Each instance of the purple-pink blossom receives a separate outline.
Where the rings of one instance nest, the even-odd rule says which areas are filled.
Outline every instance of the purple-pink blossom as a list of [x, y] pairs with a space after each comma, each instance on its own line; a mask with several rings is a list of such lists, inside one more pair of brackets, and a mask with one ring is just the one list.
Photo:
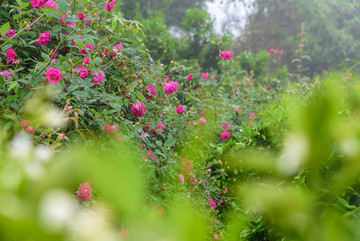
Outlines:
[[178, 87], [179, 87], [178, 82], [176, 81], [174, 82], [170, 82], [166, 84], [165, 85], [164, 89], [164, 93], [170, 95], [176, 92]]
[[177, 108], [177, 110], [176, 110], [178, 114], [181, 114], [179, 115], [183, 114], [184, 111], [183, 106], [179, 105]]
[[6, 61], [7, 63], [12, 62], [12, 64], [15, 64], [15, 61], [16, 53], [14, 49], [8, 49], [6, 53], [7, 59], [6, 57]]
[[209, 206], [214, 210], [215, 210], [217, 206], [216, 202], [212, 199], [208, 199], [209, 203], [210, 201]]
[[209, 76], [209, 74], [207, 73], [203, 73], [202, 76], [202, 78], [207, 79]]
[[221, 134], [221, 138], [224, 140], [226, 140], [230, 138], [230, 133], [226, 131], [225, 131]]
[[206, 124], [207, 122], [202, 116], [199, 120], [199, 122], [203, 123], [201, 124]]
[[147, 111], [143, 105], [138, 99], [137, 102], [135, 106], [133, 105], [132, 104], [131, 112], [132, 112], [134, 116], [140, 117], [144, 116]]
[[49, 84], [56, 85], [59, 83], [62, 78], [62, 75], [59, 69], [51, 68], [47, 71], [47, 72], [45, 76], [48, 80]]
[[45, 45], [45, 46], [49, 44], [51, 41], [52, 40], [50, 36], [51, 32], [47, 32], [40, 34], [39, 39], [36, 43], [35, 41], [35, 44], [36, 46]]
[[90, 182], [86, 182], [82, 184], [79, 187], [79, 189], [77, 193], [77, 196], [81, 197], [81, 199], [85, 201], [86, 200], [90, 200], [92, 196], [92, 188], [90, 184], [88, 183]]
[[[89, 72], [93, 75], [94, 75], [94, 77], [92, 81], [91, 82], [95, 83], [102, 84], [102, 81], [105, 77], [105, 73], [102, 71], [101, 71], [98, 73]], [[94, 87], [98, 87], [100, 85], [94, 85]]]
[[155, 98], [157, 95], [156, 90], [154, 86], [148, 85], [150, 86], [145, 86], [146, 90], [146, 93], [144, 93], [145, 98], [150, 100], [151, 99]]
[[16, 33], [16, 30], [11, 29], [4, 35], [11, 38], [12, 37], [15, 35], [16, 35], [17, 31]]
[[220, 54], [219, 54], [221, 58], [225, 59], [223, 60], [228, 60], [232, 58], [232, 52], [230, 51], [223, 51], [225, 52], [220, 52]]
[[31, 4], [33, 8], [39, 9], [43, 7], [45, 4], [47, 0], [31, 0]]
[[110, 2], [108, 0], [106, 3], [106, 10], [109, 12], [113, 10], [115, 6], [116, 2], [115, 0], [114, 0]]
[[53, 8], [55, 10], [59, 9], [58, 8], [58, 4], [53, 1], [50, 0], [46, 2], [44, 6], [48, 8]]

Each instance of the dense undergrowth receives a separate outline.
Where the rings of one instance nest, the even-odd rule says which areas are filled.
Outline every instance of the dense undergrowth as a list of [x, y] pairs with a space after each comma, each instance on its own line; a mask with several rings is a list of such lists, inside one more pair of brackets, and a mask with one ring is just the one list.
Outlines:
[[358, 225], [360, 134], [359, 123], [360, 92], [358, 75], [352, 72], [333, 72], [313, 79], [293, 77], [284, 66], [272, 66], [281, 54], [262, 52], [255, 55], [248, 53], [232, 56], [230, 43], [221, 41], [217, 44], [218, 52], [212, 57], [218, 62], [218, 68], [212, 73], [204, 73], [197, 67], [172, 61], [167, 66], [153, 59], [146, 47], [141, 23], [124, 19], [113, 12], [113, 2], [75, 1], [6, 1], [1, 5], [0, 74], [1, 127], [0, 198], [0, 240], [255, 240], [355, 240], [359, 238]]

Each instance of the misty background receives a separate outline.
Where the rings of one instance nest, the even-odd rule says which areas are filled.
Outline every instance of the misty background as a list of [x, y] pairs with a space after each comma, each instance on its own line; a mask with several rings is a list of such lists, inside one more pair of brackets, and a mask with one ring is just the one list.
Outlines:
[[[188, 66], [192, 64], [205, 71], [218, 69], [219, 58], [214, 58], [219, 52], [218, 42], [221, 38], [225, 48], [232, 51], [235, 57], [245, 52], [255, 54], [273, 48], [277, 51], [283, 50], [281, 57], [278, 61], [280, 65], [285, 67], [294, 72], [298, 71], [298, 64], [301, 60], [302, 70], [309, 76], [321, 74], [325, 71], [349, 67], [356, 63], [359, 58], [360, 48], [360, 19], [359, 15], [360, 7], [360, 1], [354, 0], [244, 0], [171, 0], [122, 0], [116, 7], [117, 11], [121, 12], [125, 18], [137, 20], [144, 24], [144, 31], [147, 37], [146, 46], [151, 52], [155, 59], [160, 58], [165, 63], [175, 60]], [[168, 51], [164, 56], [164, 50]]]

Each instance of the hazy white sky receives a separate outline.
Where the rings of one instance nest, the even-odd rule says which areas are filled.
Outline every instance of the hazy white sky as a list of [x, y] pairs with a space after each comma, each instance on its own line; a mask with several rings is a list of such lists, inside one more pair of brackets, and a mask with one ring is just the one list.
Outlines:
[[218, 0], [213, 0], [213, 2], [206, 2], [207, 9], [210, 14], [215, 20], [215, 29], [216, 33], [221, 34], [226, 30], [230, 30], [234, 35], [240, 35], [241, 30], [244, 26], [247, 13], [251, 12], [251, 8], [248, 4], [252, 2], [252, 0], [247, 0], [245, 5], [239, 1], [235, 0], [234, 3], [229, 3], [228, 1]]

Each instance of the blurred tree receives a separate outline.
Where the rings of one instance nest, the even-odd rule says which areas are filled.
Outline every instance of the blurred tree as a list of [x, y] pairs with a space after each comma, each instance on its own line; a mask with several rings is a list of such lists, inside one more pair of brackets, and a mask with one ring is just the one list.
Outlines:
[[360, 18], [358, 14], [360, 10], [360, 1], [350, 0], [339, 1], [335, 0], [268, 0], [254, 0], [254, 12], [250, 14], [246, 28], [243, 35], [239, 39], [239, 48], [249, 50], [256, 52], [272, 48], [283, 49], [282, 64], [288, 64], [292, 70], [296, 70], [296, 64], [290, 64], [296, 55], [297, 46], [300, 40], [297, 36], [303, 22], [308, 43], [303, 54], [310, 56], [311, 62], [305, 62], [310, 71], [311, 75], [322, 73], [324, 71], [338, 66], [342, 60], [347, 58], [354, 59], [359, 57], [360, 45], [360, 31], [358, 27], [360, 22]]
[[206, 0], [140, 0], [136, 1], [130, 0], [123, 0], [121, 4], [121, 8], [124, 13], [125, 18], [130, 19], [136, 18], [139, 12], [143, 18], [149, 18], [153, 14], [160, 11], [165, 14], [165, 21], [168, 26], [182, 27], [180, 26], [185, 17], [187, 9], [194, 8], [201, 8], [204, 4]]

